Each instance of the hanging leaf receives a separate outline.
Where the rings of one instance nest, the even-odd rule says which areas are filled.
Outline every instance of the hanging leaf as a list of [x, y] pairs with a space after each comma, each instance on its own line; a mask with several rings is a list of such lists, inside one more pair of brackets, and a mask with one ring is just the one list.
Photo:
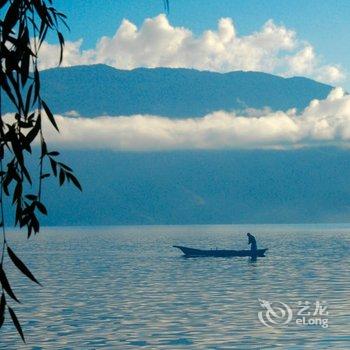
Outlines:
[[0, 300], [0, 328], [1, 328], [4, 322], [5, 318], [5, 308], [6, 302], [5, 295], [3, 292]]
[[11, 286], [10, 285], [4, 270], [3, 269], [2, 265], [0, 265], [0, 281], [3, 288], [9, 296], [17, 302], [20, 303], [20, 302], [17, 298], [12, 290]]
[[32, 229], [33, 229], [35, 234], [39, 232], [40, 226], [40, 224], [37, 218], [33, 212], [31, 218], [31, 223]]
[[47, 215], [47, 210], [45, 206], [40, 202], [39, 201], [35, 201], [35, 204], [38, 209], [42, 214]]
[[59, 32], [57, 32], [58, 37], [60, 45], [60, 55], [59, 64], [61, 64], [63, 60], [64, 42], [65, 44], [63, 35]]
[[7, 249], [9, 256], [16, 267], [26, 276], [34, 282], [38, 284], [39, 285], [41, 285], [38, 281], [26, 266], [15, 254], [12, 249], [8, 246], [7, 245]]
[[3, 24], [4, 35], [6, 36], [9, 35], [12, 29], [16, 24], [18, 20], [18, 16], [20, 9], [20, 1], [18, 0], [14, 0], [16, 1], [13, 1], [8, 10], [5, 17]]
[[65, 170], [71, 172], [73, 172], [73, 169], [61, 162], [58, 162], [59, 165]]
[[57, 125], [54, 117], [52, 113], [44, 101], [42, 101], [42, 105], [51, 123], [58, 132], [59, 132], [59, 129]]
[[12, 204], [16, 203], [16, 202], [20, 201], [22, 194], [22, 183], [20, 182], [19, 181], [16, 185], [13, 195], [13, 199]]
[[21, 337], [23, 342], [25, 343], [25, 340], [21, 325], [20, 324], [16, 315], [14, 311], [11, 307], [8, 306], [8, 308], [12, 321]]
[[31, 101], [33, 88], [34, 84], [31, 84], [27, 92], [26, 100], [25, 105], [25, 110], [24, 112], [26, 116], [28, 115], [30, 107], [30, 103]]
[[81, 185], [77, 179], [74, 175], [70, 173], [66, 173], [67, 178], [72, 181], [75, 186], [82, 192], [82, 188]]
[[54, 156], [52, 157], [57, 156], [60, 154], [60, 153], [56, 151], [53, 151], [46, 153], [50, 156]]
[[[26, 50], [24, 50], [24, 53], [22, 57], [21, 72], [22, 87], [23, 86], [25, 86], [29, 76], [29, 74], [31, 55], [30, 51]], [[25, 28], [24, 30], [24, 34], [22, 37], [24, 49], [26, 47], [28, 47], [29, 37], [28, 28]]]
[[61, 167], [59, 175], [59, 182], [60, 186], [62, 186], [65, 180], [65, 173], [63, 169]]
[[53, 158], [49, 157], [50, 162], [53, 173], [56, 178], [57, 176], [57, 163]]
[[35, 65], [34, 74], [34, 82], [35, 86], [34, 93], [34, 98], [32, 103], [33, 107], [34, 105], [39, 98], [40, 94], [40, 88], [41, 86], [40, 81], [40, 77], [39, 72], [36, 66]]
[[24, 197], [32, 201], [36, 200], [38, 197], [37, 195], [29, 194], [28, 194]]
[[8, 83], [6, 76], [1, 71], [0, 78], [1, 86], [6, 93], [9, 98], [16, 108], [17, 109], [19, 108], [18, 104], [12, 92], [11, 88]]

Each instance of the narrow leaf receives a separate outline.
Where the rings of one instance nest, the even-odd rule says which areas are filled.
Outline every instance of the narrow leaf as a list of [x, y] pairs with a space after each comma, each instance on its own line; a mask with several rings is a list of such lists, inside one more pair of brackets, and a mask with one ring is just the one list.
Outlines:
[[34, 282], [40, 285], [41, 285], [38, 281], [33, 275], [23, 262], [17, 257], [10, 247], [7, 247], [8, 254], [12, 261], [19, 270], [30, 279]]
[[65, 174], [62, 168], [60, 169], [59, 178], [59, 182], [60, 186], [62, 186], [65, 180]]
[[76, 187], [82, 192], [82, 187], [78, 180], [73, 174], [69, 173], [67, 173], [67, 178], [71, 180]]
[[67, 171], [72, 172], [73, 172], [73, 169], [66, 165], [60, 162], [57, 163], [61, 166], [61, 167]]
[[12, 290], [12, 289], [10, 285], [4, 270], [3, 269], [1, 264], [0, 266], [0, 281], [3, 288], [7, 293], [10, 297], [19, 303], [20, 302], [17, 298]]
[[53, 158], [49, 157], [50, 162], [53, 173], [56, 178], [57, 176], [57, 163]]
[[58, 156], [60, 153], [56, 151], [53, 151], [46, 153], [50, 156]]
[[21, 337], [23, 342], [25, 343], [25, 340], [21, 325], [20, 324], [16, 315], [14, 311], [11, 307], [8, 306], [8, 309], [13, 322], [17, 330]]
[[51, 123], [55, 128], [58, 132], [59, 130], [54, 117], [52, 113], [44, 101], [42, 101], [42, 105]]
[[59, 32], [57, 32], [58, 37], [60, 45], [60, 55], [59, 64], [60, 66], [63, 60], [64, 43], [64, 39], [63, 35]]
[[35, 204], [38, 209], [42, 214], [47, 215], [47, 210], [46, 208], [41, 202], [37, 201], [36, 200]]
[[38, 117], [34, 126], [28, 133], [25, 139], [25, 143], [26, 145], [30, 145], [34, 140], [38, 134], [40, 130], [41, 126], [41, 117], [39, 114]]
[[37, 195], [29, 194], [25, 196], [26, 198], [33, 201], [37, 199]]
[[5, 295], [3, 292], [1, 297], [0, 304], [0, 328], [1, 328], [4, 322], [5, 318], [5, 308], [6, 302]]

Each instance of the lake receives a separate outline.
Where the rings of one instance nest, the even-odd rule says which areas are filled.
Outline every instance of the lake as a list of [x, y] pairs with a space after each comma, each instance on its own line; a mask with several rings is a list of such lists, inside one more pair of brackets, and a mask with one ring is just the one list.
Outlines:
[[[0, 349], [30, 349], [212, 349], [350, 349], [350, 282], [349, 267], [350, 225], [217, 225], [212, 226], [139, 226], [117, 227], [68, 227], [43, 228], [39, 235], [27, 241], [24, 233], [12, 232], [9, 236], [10, 245], [43, 284], [42, 289], [13, 270], [9, 271], [10, 261], [5, 264], [14, 289], [22, 304], [11, 303], [20, 318], [28, 344], [23, 344], [8, 319], [0, 333]], [[267, 256], [253, 263], [247, 258], [185, 258], [171, 245], [182, 245], [201, 248], [247, 249], [246, 232], [252, 232], [257, 239], [258, 247], [268, 247]], [[263, 300], [270, 303], [272, 311], [261, 305]], [[310, 312], [305, 321], [302, 315]]]

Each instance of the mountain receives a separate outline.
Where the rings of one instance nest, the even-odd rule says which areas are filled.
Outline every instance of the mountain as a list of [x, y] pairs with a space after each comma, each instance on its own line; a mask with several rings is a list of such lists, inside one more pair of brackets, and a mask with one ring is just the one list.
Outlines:
[[[311, 148], [295, 150], [245, 150], [149, 152], [115, 152], [104, 150], [62, 150], [63, 161], [73, 167], [83, 186], [84, 190], [82, 194], [70, 186], [59, 188], [49, 179], [51, 186], [44, 188], [44, 199], [50, 214], [43, 222], [48, 225], [164, 224], [280, 223], [333, 222], [350, 221], [350, 173], [349, 150], [333, 148]], [[127, 115], [139, 113], [147, 113], [179, 118], [201, 116], [214, 110], [270, 107], [284, 110], [294, 107], [301, 109], [307, 106], [311, 100], [325, 98], [332, 87], [304, 78], [283, 78], [256, 72], [235, 72], [223, 74], [182, 69], [136, 69], [132, 71], [123, 71], [102, 65], [52, 69], [43, 72], [43, 87], [46, 99], [56, 114], [75, 110], [83, 116], [92, 117], [105, 114], [114, 115]]]
[[286, 223], [349, 222], [350, 214], [350, 172], [349, 151], [332, 148], [312, 148], [306, 149], [283, 151], [264, 150], [153, 152], [149, 153], [100, 151], [62, 151], [63, 161], [73, 166], [83, 186], [83, 194], [70, 186], [58, 187], [57, 181], [44, 186], [44, 200], [49, 211], [49, 216], [44, 218], [44, 223], [48, 225], [98, 225], [121, 224], [219, 224], [242, 223]]
[[[117, 115], [150, 114], [171, 117], [183, 118], [188, 117], [200, 117], [208, 113], [221, 109], [226, 110], [269, 107], [273, 110], [286, 110], [295, 107], [299, 109], [305, 108], [313, 98], [324, 99], [333, 87], [300, 77], [284, 78], [264, 73], [254, 72], [241, 72], [219, 73], [186, 69], [157, 68], [153, 69], [135, 69], [130, 71], [120, 70], [104, 65], [92, 65], [50, 69], [42, 72], [43, 96], [55, 113], [65, 113], [73, 110], [85, 117], [91, 117], [105, 115]], [[10, 111], [9, 103], [5, 103], [4, 111]]]

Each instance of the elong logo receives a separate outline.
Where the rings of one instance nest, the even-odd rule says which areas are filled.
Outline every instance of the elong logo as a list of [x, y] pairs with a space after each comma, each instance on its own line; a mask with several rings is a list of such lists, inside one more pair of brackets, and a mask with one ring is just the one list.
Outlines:
[[264, 311], [258, 311], [258, 317], [261, 323], [268, 327], [271, 327], [281, 325], [286, 325], [291, 322], [293, 315], [293, 311], [288, 305], [284, 303], [279, 301], [271, 303], [265, 300], [259, 299], [260, 304], [264, 309]]
[[[284, 302], [278, 301], [271, 302], [263, 299], [258, 299], [263, 310], [259, 311], [258, 314], [259, 321], [265, 326], [270, 328], [275, 327], [285, 326], [291, 323], [293, 319], [293, 311], [291, 307]], [[324, 301], [322, 302], [318, 300], [312, 304], [308, 301], [298, 301], [297, 307], [299, 308], [298, 312], [296, 313], [295, 324], [298, 325], [321, 326], [323, 328], [328, 328], [328, 307]], [[313, 308], [310, 306], [312, 305], [316, 306]]]

